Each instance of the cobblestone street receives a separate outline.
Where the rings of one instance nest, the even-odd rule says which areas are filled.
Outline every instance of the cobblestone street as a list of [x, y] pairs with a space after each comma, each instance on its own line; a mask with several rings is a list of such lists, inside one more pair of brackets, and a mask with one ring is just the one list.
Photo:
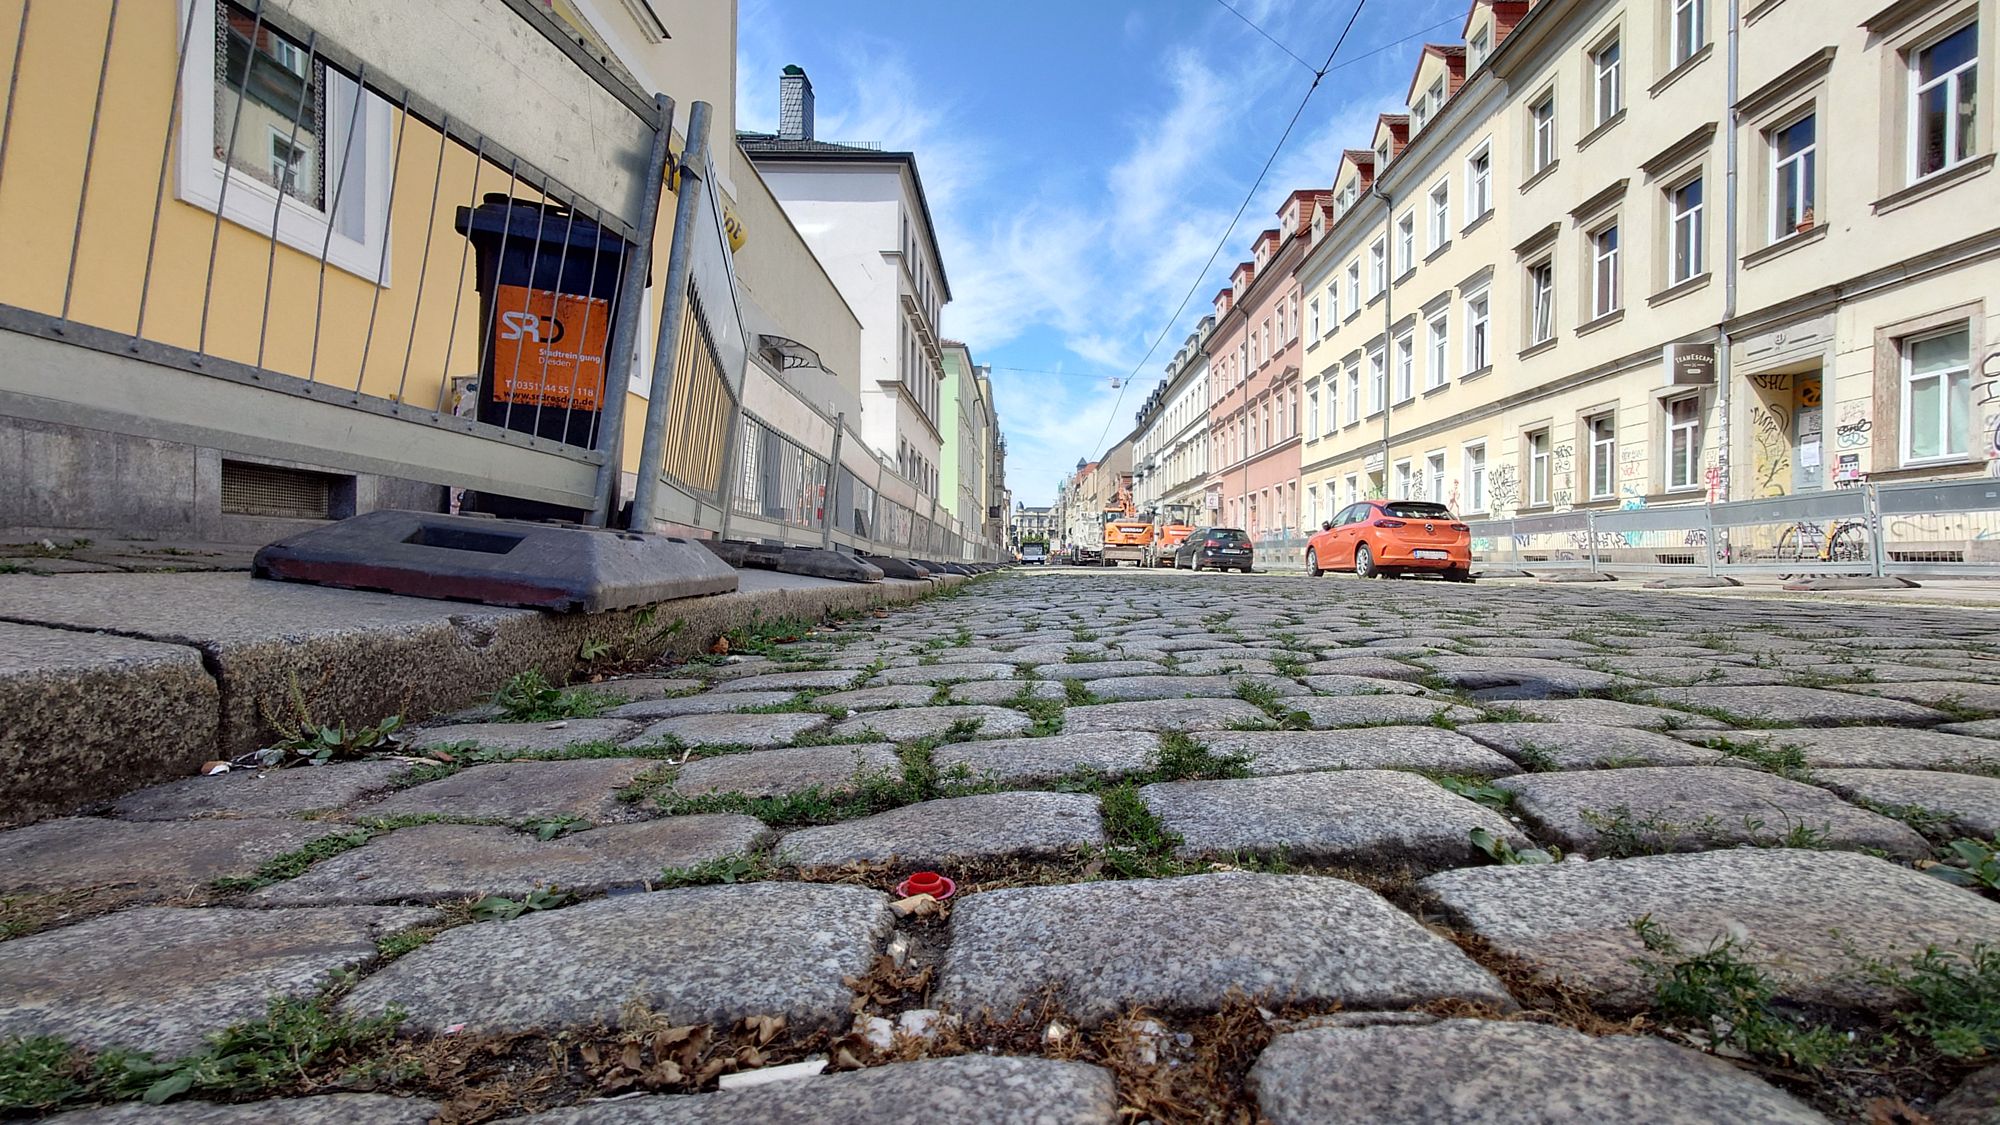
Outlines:
[[[61, 1109], [153, 1090], [169, 1107], [76, 1110], [64, 1122], [568, 1122], [1187, 1121], [1358, 1122], [1994, 1120], [2000, 1085], [1989, 1035], [1999, 999], [2000, 653], [1988, 611], [1680, 594], [1580, 585], [1457, 585], [1270, 576], [1018, 572], [974, 581], [908, 608], [740, 636], [732, 654], [548, 695], [565, 718], [508, 723], [494, 706], [408, 733], [400, 756], [185, 780], [0, 835], [0, 1030], [14, 1082], [46, 1084], [14, 1107]], [[819, 1059], [826, 1074], [715, 1093], [717, 1080]], [[942, 902], [898, 893], [919, 869], [956, 881]], [[117, 1069], [124, 1050], [195, 1063]], [[253, 1059], [292, 1060], [252, 1081]]]

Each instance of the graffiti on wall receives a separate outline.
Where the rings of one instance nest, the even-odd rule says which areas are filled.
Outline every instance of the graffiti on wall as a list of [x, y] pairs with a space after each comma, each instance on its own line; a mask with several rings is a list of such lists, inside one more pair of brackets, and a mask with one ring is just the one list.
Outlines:
[[1759, 403], [1750, 410], [1753, 481], [1753, 497], [1785, 496], [1790, 490], [1792, 463], [1789, 411], [1782, 407], [1773, 408]]
[[1553, 480], [1552, 491], [1552, 506], [1555, 511], [1565, 511], [1574, 507], [1574, 484], [1573, 480], [1574, 458], [1574, 444], [1566, 441], [1555, 446], [1552, 451]]
[[1490, 470], [1488, 478], [1488, 489], [1491, 508], [1496, 515], [1513, 512], [1518, 499], [1518, 489], [1516, 469], [1511, 465], [1497, 465]]

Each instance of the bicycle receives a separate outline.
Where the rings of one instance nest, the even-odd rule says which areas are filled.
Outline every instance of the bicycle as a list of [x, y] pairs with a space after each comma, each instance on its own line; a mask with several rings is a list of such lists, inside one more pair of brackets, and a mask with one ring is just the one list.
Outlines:
[[[1830, 563], [1864, 563], [1870, 558], [1867, 523], [1857, 520], [1843, 520], [1833, 523], [1831, 533], [1822, 525], [1809, 521], [1800, 521], [1786, 528], [1781, 535], [1773, 557], [1779, 561], [1801, 562], [1809, 560]], [[1811, 576], [1807, 571], [1781, 574], [1786, 579]]]

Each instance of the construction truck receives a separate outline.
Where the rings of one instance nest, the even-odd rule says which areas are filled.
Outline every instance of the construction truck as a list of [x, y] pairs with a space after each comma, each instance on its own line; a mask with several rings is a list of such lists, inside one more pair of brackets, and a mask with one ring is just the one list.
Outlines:
[[1105, 566], [1115, 566], [1120, 561], [1128, 561], [1135, 565], [1142, 565], [1153, 547], [1154, 526], [1150, 518], [1140, 514], [1133, 500], [1130, 477], [1122, 478], [1112, 502], [1104, 511], [1102, 561]]
[[1161, 512], [1156, 513], [1154, 539], [1143, 560], [1144, 565], [1152, 567], [1173, 567], [1177, 549], [1195, 529], [1194, 521], [1197, 509], [1191, 504], [1165, 504]]

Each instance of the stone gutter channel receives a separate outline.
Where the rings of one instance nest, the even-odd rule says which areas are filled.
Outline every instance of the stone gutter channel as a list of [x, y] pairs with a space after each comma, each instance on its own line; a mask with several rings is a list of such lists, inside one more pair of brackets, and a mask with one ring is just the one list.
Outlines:
[[719, 635], [761, 619], [819, 618], [831, 612], [905, 603], [968, 580], [959, 574], [862, 584], [747, 568], [733, 593], [663, 603], [654, 610], [565, 615], [258, 580], [243, 572], [0, 574], [0, 827], [17, 826], [150, 785], [193, 775], [204, 760], [232, 757], [268, 743], [305, 708], [318, 723], [359, 728], [396, 714], [413, 724], [474, 704], [518, 672], [537, 669], [552, 683], [566, 683], [581, 667], [585, 642], [604, 642], [634, 661], [700, 653]]

